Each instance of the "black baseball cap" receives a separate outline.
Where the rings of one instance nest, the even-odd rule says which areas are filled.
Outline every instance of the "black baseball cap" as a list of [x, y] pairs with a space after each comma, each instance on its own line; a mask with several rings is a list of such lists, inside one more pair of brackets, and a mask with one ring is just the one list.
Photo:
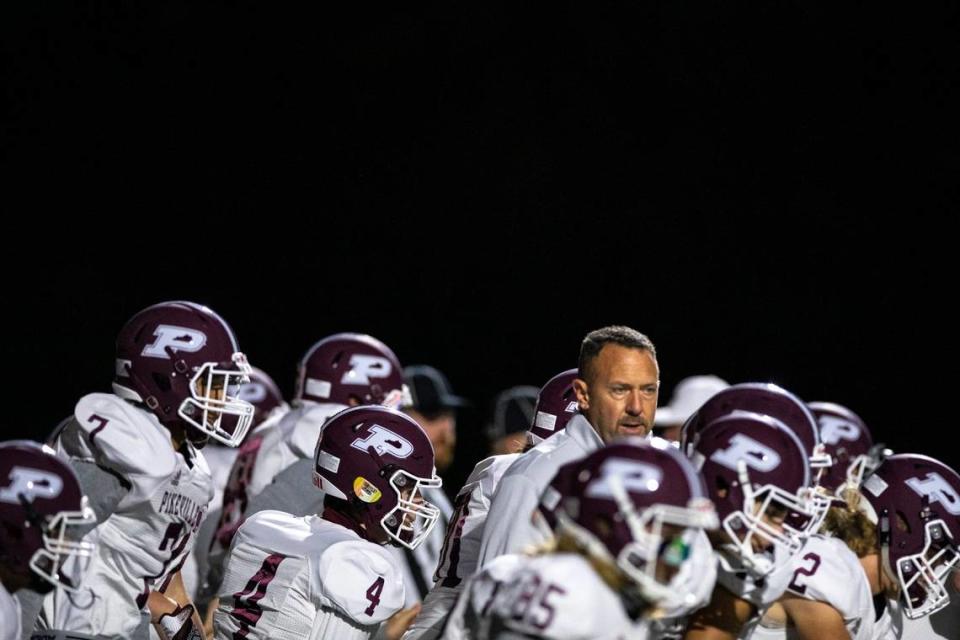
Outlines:
[[438, 413], [445, 410], [450, 410], [470, 406], [469, 400], [453, 393], [449, 382], [442, 372], [435, 368], [428, 365], [412, 365], [403, 369], [403, 376], [411, 394], [413, 402], [412, 408], [426, 415]]
[[530, 429], [533, 424], [534, 417], [539, 391], [539, 387], [524, 385], [518, 385], [502, 391], [494, 398], [492, 405], [491, 419], [487, 426], [486, 431], [489, 438], [494, 440], [512, 433], [524, 432]]

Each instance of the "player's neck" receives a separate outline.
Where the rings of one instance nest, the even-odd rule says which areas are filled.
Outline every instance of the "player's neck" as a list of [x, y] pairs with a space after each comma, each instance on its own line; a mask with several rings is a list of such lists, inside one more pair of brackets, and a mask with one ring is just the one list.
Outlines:
[[25, 587], [30, 583], [29, 579], [18, 576], [4, 567], [0, 566], [0, 583], [7, 592], [13, 594]]
[[369, 540], [365, 529], [359, 522], [349, 516], [344, 514], [337, 510], [328, 507], [324, 509], [321, 517], [330, 522], [344, 527], [356, 533], [365, 540]]

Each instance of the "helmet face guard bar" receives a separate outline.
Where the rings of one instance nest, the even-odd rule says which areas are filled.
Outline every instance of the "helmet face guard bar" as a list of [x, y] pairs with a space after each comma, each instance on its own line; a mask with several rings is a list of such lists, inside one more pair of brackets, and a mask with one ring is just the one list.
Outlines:
[[[60, 512], [44, 525], [42, 531], [43, 547], [37, 550], [30, 559], [29, 566], [34, 573], [49, 583], [71, 593], [76, 593], [80, 586], [80, 579], [74, 580], [64, 579], [61, 569], [66, 561], [73, 559], [89, 558], [95, 548], [95, 544], [82, 541], [84, 529], [90, 525], [96, 525], [96, 518], [92, 510], [87, 505], [87, 498], [83, 497], [81, 511]], [[82, 571], [76, 571], [77, 575], [82, 578]]]
[[[183, 420], [227, 446], [236, 447], [242, 442], [253, 420], [255, 408], [252, 404], [239, 398], [239, 387], [249, 381], [249, 376], [252, 370], [243, 354], [234, 353], [232, 368], [226, 368], [210, 363], [200, 368], [190, 381], [191, 396], [185, 399], [179, 409], [178, 414]], [[226, 429], [221, 426], [224, 415], [237, 416], [232, 429]]]
[[[652, 602], [695, 600], [695, 595], [688, 591], [682, 581], [676, 579], [680, 568], [689, 557], [697, 529], [715, 529], [720, 525], [711, 501], [704, 499], [693, 499], [687, 507], [660, 504], [649, 507], [638, 513], [626, 490], [621, 475], [613, 474], [608, 477], [608, 485], [619, 510], [630, 531], [632, 540], [622, 548], [616, 558], [591, 532], [575, 523], [564, 513], [558, 513], [562, 523], [591, 551], [616, 564], [618, 568], [638, 586], [642, 595]], [[658, 564], [661, 560], [677, 570], [670, 581], [663, 582], [657, 578]], [[664, 525], [671, 525], [681, 529], [678, 535], [664, 538]]]
[[415, 476], [399, 468], [390, 477], [390, 483], [397, 495], [397, 505], [381, 518], [380, 524], [391, 539], [407, 549], [414, 550], [424, 541], [438, 521], [440, 514], [439, 509], [424, 498], [421, 488], [440, 488], [443, 481], [437, 476], [427, 479]]
[[[767, 484], [755, 490], [749, 479], [745, 464], [741, 460], [738, 464], [738, 474], [744, 497], [742, 508], [729, 514], [723, 521], [723, 528], [746, 567], [758, 575], [765, 575], [776, 567], [765, 554], [758, 554], [753, 550], [752, 540], [754, 536], [781, 549], [784, 553], [774, 555], [786, 561], [800, 550], [805, 538], [818, 531], [830, 505], [829, 497], [818, 494], [814, 489], [805, 488], [794, 494], [774, 485]], [[764, 519], [764, 514], [783, 512], [787, 514], [781, 525], [774, 525]]]
[[[889, 572], [896, 576], [903, 593], [902, 601], [905, 615], [911, 619], [918, 619], [940, 610], [949, 604], [950, 596], [945, 584], [946, 579], [954, 568], [960, 563], [960, 556], [946, 526], [941, 519], [925, 522], [925, 546], [919, 553], [900, 558], [896, 563], [896, 572]], [[889, 540], [883, 546], [885, 564], [889, 567]]]

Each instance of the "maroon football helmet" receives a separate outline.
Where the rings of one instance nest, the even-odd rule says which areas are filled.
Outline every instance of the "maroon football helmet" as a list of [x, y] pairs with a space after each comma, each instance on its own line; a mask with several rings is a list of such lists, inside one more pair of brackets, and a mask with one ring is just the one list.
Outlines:
[[[167, 425], [181, 422], [229, 446], [236, 446], [242, 441], [253, 418], [254, 406], [238, 398], [238, 387], [249, 379], [250, 368], [244, 355], [239, 351], [234, 333], [224, 320], [207, 307], [189, 302], [175, 301], [156, 304], [141, 311], [131, 318], [121, 330], [117, 339], [116, 376], [113, 389], [120, 397], [142, 403]], [[224, 414], [237, 418], [221, 421]]]
[[540, 389], [537, 399], [534, 421], [528, 432], [528, 441], [535, 445], [539, 443], [565, 428], [567, 423], [579, 410], [578, 403], [573, 387], [573, 382], [578, 376], [578, 370], [574, 368], [563, 372], [553, 377]]
[[843, 485], [850, 488], [859, 487], [865, 474], [873, 471], [881, 461], [884, 449], [882, 445], [875, 446], [870, 430], [859, 416], [847, 408], [838, 404], [826, 402], [809, 402], [808, 406], [818, 423], [820, 439], [825, 451], [831, 457], [832, 465], [825, 469], [819, 484], [833, 493]]
[[689, 454], [701, 430], [712, 421], [735, 410], [751, 412], [773, 417], [795, 433], [807, 451], [812, 469], [826, 469], [832, 462], [821, 444], [816, 420], [805, 404], [794, 394], [772, 383], [740, 383], [720, 391], [713, 396], [684, 423], [681, 433], [681, 449]]
[[80, 585], [62, 577], [61, 568], [67, 559], [89, 557], [95, 545], [82, 541], [82, 527], [97, 523], [93, 511], [88, 507], [75, 474], [69, 466], [57, 457], [52, 449], [29, 441], [18, 440], [0, 443], [0, 563], [17, 575], [23, 577], [37, 576], [41, 581], [34, 581], [35, 590], [43, 592], [57, 586], [72, 592]]
[[[800, 549], [804, 538], [818, 531], [830, 503], [829, 499], [810, 488], [810, 469], [805, 447], [794, 432], [774, 417], [741, 411], [734, 411], [713, 421], [701, 430], [693, 446], [690, 457], [705, 479], [709, 497], [715, 502], [732, 553], [742, 561], [744, 569], [761, 576], [778, 567]], [[786, 553], [773, 554], [777, 559], [775, 564], [770, 554], [759, 553], [753, 548], [754, 537], [765, 547], [773, 544]]]
[[414, 550], [427, 536], [441, 514], [437, 507], [423, 499], [421, 488], [439, 488], [442, 482], [435, 472], [433, 447], [427, 435], [414, 420], [400, 412], [386, 407], [372, 405], [350, 408], [336, 414], [324, 425], [315, 452], [314, 484], [330, 496], [347, 501], [360, 510], [362, 523], [373, 540], [401, 545]]
[[241, 387], [238, 394], [239, 398], [253, 405], [254, 411], [252, 426], [255, 427], [278, 411], [286, 411], [288, 407], [277, 384], [267, 373], [255, 367], [251, 367], [251, 371], [249, 375], [249, 381]]
[[412, 404], [409, 392], [404, 384], [402, 368], [396, 356], [389, 347], [372, 336], [354, 333], [340, 333], [325, 338], [314, 344], [302, 358], [298, 368], [298, 380], [295, 400], [350, 405], [352, 399], [356, 404], [367, 405], [377, 404], [393, 408], [406, 407]]
[[[700, 478], [690, 462], [665, 440], [658, 438], [647, 439], [628, 437], [616, 441], [581, 459], [561, 467], [541, 498], [539, 509], [547, 521], [553, 524], [558, 532], [568, 532], [591, 554], [616, 564], [637, 586], [648, 603], [683, 598], [679, 585], [657, 579], [657, 566], [660, 561], [677, 568], [688, 558], [691, 544], [697, 529], [712, 529], [718, 526], [717, 515]], [[674, 531], [665, 531], [665, 525], [672, 526]]]
[[889, 576], [897, 581], [901, 589], [905, 615], [913, 620], [928, 615], [946, 606], [951, 598], [944, 584], [949, 574], [960, 562], [960, 476], [954, 470], [933, 458], [916, 454], [897, 454], [885, 459], [864, 481], [861, 488], [861, 508], [877, 526], [883, 564]]

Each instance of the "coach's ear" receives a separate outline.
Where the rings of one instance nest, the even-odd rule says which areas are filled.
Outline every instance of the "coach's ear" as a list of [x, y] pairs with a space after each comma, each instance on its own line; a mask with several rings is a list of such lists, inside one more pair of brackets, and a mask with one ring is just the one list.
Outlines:
[[573, 382], [573, 386], [578, 402], [579, 411], [583, 412], [589, 409], [590, 405], [589, 398], [589, 387], [586, 381], [580, 378], [576, 378]]

